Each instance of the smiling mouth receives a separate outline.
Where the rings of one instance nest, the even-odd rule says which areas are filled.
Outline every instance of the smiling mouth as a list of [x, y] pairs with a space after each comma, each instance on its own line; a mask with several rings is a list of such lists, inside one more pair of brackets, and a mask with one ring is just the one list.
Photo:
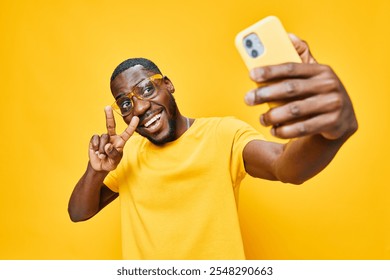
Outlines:
[[146, 129], [147, 128], [151, 126], [156, 122], [159, 120], [160, 120], [162, 114], [160, 113], [158, 114], [153, 117], [143, 125]]

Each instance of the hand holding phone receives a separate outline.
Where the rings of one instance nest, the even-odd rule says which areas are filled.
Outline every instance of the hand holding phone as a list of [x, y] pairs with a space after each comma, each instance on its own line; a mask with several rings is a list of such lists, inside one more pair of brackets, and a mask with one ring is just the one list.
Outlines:
[[306, 43], [295, 36], [290, 39], [279, 20], [275, 16], [270, 16], [249, 27], [241, 32], [236, 37], [236, 46], [250, 72], [251, 79], [257, 83], [258, 87], [247, 93], [245, 100], [248, 105], [254, 105], [266, 103], [270, 104], [271, 109], [261, 115], [260, 121], [263, 126], [270, 126], [272, 134], [277, 137], [287, 139], [317, 134], [321, 134], [325, 138], [334, 140], [354, 132], [358, 126], [351, 101], [344, 87], [335, 72], [327, 65], [318, 64], [312, 56]]

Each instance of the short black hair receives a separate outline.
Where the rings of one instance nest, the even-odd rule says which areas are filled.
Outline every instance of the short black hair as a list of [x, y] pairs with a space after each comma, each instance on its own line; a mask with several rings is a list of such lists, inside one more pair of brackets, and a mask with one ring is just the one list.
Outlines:
[[112, 82], [116, 77], [118, 75], [124, 71], [128, 69], [137, 65], [141, 65], [142, 66], [147, 70], [153, 71], [154, 73], [158, 74], [162, 74], [161, 72], [155, 63], [148, 59], [144, 58], [131, 58], [122, 62], [116, 67], [111, 76], [110, 82], [111, 81]]

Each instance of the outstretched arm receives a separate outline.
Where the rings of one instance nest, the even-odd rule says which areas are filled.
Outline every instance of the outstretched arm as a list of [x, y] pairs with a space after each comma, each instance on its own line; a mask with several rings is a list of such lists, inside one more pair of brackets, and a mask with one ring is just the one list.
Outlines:
[[318, 64], [312, 56], [306, 43], [294, 36], [290, 36], [304, 63], [289, 63], [278, 65], [273, 65], [254, 69], [250, 74], [254, 81], [264, 85], [249, 92], [245, 98], [247, 105], [255, 105], [267, 102], [279, 102], [278, 106], [270, 109], [260, 116], [260, 123], [264, 126], [271, 127], [271, 133], [277, 137], [291, 140], [285, 145], [260, 141], [252, 141], [245, 147], [243, 155], [247, 171], [251, 176], [299, 184], [312, 177], [328, 165], [342, 145], [357, 129], [358, 125], [350, 99], [344, 87], [338, 77], [329, 66]]
[[106, 107], [105, 111], [106, 115], [106, 121], [107, 133], [100, 136], [94, 135], [91, 139], [89, 146], [89, 160], [87, 168], [85, 172], [76, 185], [69, 200], [68, 210], [71, 220], [75, 222], [86, 220], [90, 218], [115, 199], [118, 195], [103, 184], [103, 182], [108, 173], [116, 168], [122, 158], [123, 152], [123, 148], [134, 132], [137, 126], [139, 121], [138, 117], [133, 117], [129, 125], [122, 134], [117, 135], [115, 129], [116, 125], [111, 107]]

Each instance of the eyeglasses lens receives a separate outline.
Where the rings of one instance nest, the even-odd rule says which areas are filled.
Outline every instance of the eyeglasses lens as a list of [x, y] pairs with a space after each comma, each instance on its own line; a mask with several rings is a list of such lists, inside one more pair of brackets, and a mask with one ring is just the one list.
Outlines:
[[158, 83], [161, 79], [152, 80], [150, 79], [145, 79], [135, 86], [129, 94], [120, 98], [116, 101], [116, 104], [122, 116], [126, 116], [130, 114], [134, 106], [134, 101], [132, 100], [133, 96], [141, 100], [148, 100], [153, 99], [156, 95], [158, 91], [156, 88], [156, 83]]

